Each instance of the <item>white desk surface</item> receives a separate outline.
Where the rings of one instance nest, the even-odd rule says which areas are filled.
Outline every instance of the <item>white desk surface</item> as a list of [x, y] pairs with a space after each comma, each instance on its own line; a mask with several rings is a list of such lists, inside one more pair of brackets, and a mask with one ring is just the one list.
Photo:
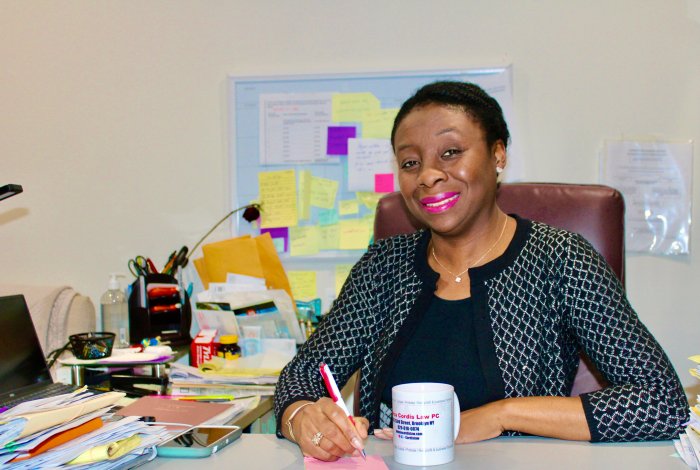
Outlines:
[[[455, 461], [446, 465], [426, 468], [445, 469], [568, 469], [655, 469], [689, 469], [677, 455], [671, 441], [616, 444], [592, 444], [585, 442], [574, 442], [534, 437], [502, 437], [493, 440], [472, 444], [455, 446]], [[275, 435], [244, 434], [241, 438], [212, 456], [204, 459], [175, 459], [157, 458], [142, 468], [160, 468], [169, 470], [203, 468], [208, 470], [223, 469], [304, 469], [303, 458], [297, 446], [285, 440], [280, 440]], [[397, 464], [393, 459], [392, 442], [370, 437], [366, 443], [367, 454], [380, 454], [390, 469], [413, 469], [417, 468]]]

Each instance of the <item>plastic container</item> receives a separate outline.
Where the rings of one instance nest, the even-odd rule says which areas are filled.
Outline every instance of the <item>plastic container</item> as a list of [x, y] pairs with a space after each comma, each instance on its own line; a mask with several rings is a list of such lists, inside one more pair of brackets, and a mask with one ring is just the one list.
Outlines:
[[111, 356], [113, 345], [115, 338], [115, 334], [110, 332], [89, 332], [71, 335], [69, 339], [73, 353], [79, 359], [89, 360], [105, 358]]
[[111, 273], [108, 285], [108, 289], [102, 296], [100, 300], [102, 324], [104, 331], [116, 333], [114, 348], [127, 348], [130, 346], [129, 341], [129, 317], [128, 306], [125, 294], [120, 288], [118, 277], [123, 277], [123, 275], [115, 273]]
[[221, 357], [225, 359], [238, 359], [241, 355], [241, 348], [237, 345], [238, 339], [238, 335], [221, 335], [219, 342], [219, 346], [217, 349], [217, 356]]

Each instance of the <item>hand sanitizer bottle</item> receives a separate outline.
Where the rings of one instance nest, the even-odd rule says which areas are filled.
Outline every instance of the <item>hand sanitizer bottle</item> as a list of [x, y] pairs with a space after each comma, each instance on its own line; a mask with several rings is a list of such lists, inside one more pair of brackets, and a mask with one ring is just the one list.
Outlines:
[[114, 348], [127, 348], [130, 346], [129, 341], [129, 321], [128, 306], [124, 292], [120, 288], [118, 277], [123, 277], [123, 274], [111, 273], [108, 285], [108, 289], [102, 296], [100, 300], [103, 331], [116, 333]]

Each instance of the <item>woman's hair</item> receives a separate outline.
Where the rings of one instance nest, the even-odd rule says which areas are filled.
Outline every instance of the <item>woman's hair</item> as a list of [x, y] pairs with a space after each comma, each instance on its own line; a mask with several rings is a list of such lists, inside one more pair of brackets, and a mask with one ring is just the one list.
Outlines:
[[477, 85], [471, 83], [455, 81], [439, 81], [423, 86], [414, 95], [404, 102], [395, 118], [391, 135], [391, 143], [393, 148], [396, 130], [404, 118], [414, 109], [431, 104], [437, 104], [460, 109], [482, 127], [487, 143], [490, 147], [499, 140], [503, 141], [504, 146], [508, 146], [510, 135], [501, 107], [498, 102]]

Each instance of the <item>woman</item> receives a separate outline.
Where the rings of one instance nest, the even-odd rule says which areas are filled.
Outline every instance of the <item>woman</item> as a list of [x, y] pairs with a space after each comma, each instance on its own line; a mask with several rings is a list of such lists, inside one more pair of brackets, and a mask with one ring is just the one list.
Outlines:
[[[506, 147], [510, 136], [499, 104], [478, 86], [460, 82], [437, 82], [424, 87], [402, 105], [393, 125], [392, 144], [398, 165], [400, 191], [410, 212], [429, 229], [384, 240], [372, 246], [354, 267], [337, 301], [318, 329], [281, 374], [275, 398], [279, 434], [297, 443], [305, 454], [328, 461], [361, 448], [369, 428], [388, 428], [391, 424], [391, 386], [401, 383], [434, 381], [453, 384], [462, 408], [458, 443], [474, 442], [506, 434], [524, 433], [572, 440], [619, 441], [675, 438], [687, 418], [688, 405], [679, 380], [664, 352], [630, 307], [620, 283], [600, 255], [579, 235], [503, 213], [496, 204], [497, 178], [507, 163]], [[361, 371], [360, 414], [354, 427], [327, 395], [317, 368], [320, 362], [328, 363], [341, 386], [358, 367]], [[569, 397], [581, 346], [611, 384], [608, 388], [576, 397]]]

